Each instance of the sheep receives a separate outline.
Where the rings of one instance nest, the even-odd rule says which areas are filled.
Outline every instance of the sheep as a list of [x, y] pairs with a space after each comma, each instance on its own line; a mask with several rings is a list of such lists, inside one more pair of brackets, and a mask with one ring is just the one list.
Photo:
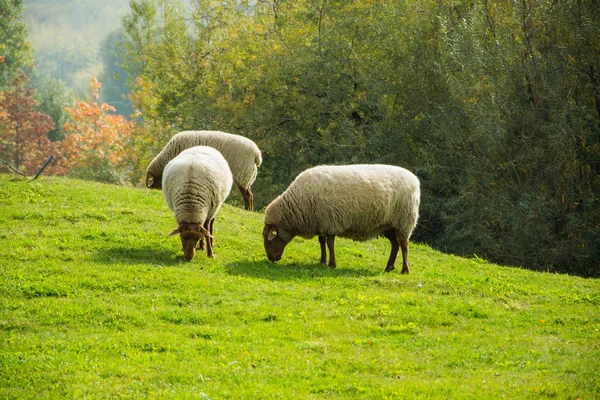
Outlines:
[[233, 175], [234, 180], [242, 195], [246, 210], [254, 210], [253, 197], [251, 187], [257, 176], [257, 168], [262, 164], [262, 158], [260, 150], [253, 141], [245, 137], [218, 131], [183, 131], [174, 135], [161, 151], [148, 165], [146, 173], [146, 187], [160, 189], [161, 179], [165, 165], [182, 151], [191, 147], [200, 145], [212, 147], [220, 151], [228, 163]]
[[203, 238], [206, 238], [206, 248], [208, 257], [214, 258], [213, 246], [214, 232], [214, 218], [229, 194], [233, 183], [233, 178], [227, 162], [221, 153], [212, 147], [202, 146], [195, 146], [183, 151], [169, 162], [164, 169], [162, 180], [163, 195], [168, 207], [173, 213], [178, 226], [169, 236], [179, 234], [186, 260], [191, 261], [194, 256], [197, 243], [199, 249], [204, 250]]
[[263, 235], [264, 245], [268, 259], [272, 261], [280, 260], [286, 245], [297, 235], [307, 238], [318, 236], [321, 249], [321, 265], [326, 263], [326, 243], [330, 254], [328, 265], [332, 268], [336, 267], [334, 244], [335, 235], [359, 241], [364, 241], [382, 235], [389, 239], [392, 247], [385, 271], [394, 271], [399, 248], [402, 248], [403, 264], [401, 273], [408, 274], [408, 241], [417, 222], [420, 199], [420, 184], [418, 178], [406, 169], [396, 166], [372, 164], [372, 165], [320, 166], [308, 169], [298, 175], [285, 192], [268, 205], [265, 211]]

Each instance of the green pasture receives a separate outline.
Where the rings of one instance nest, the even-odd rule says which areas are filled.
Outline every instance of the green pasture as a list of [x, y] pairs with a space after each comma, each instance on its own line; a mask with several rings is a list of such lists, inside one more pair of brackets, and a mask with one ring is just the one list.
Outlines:
[[[278, 264], [267, 261], [262, 245], [262, 215], [225, 204], [215, 222], [216, 260], [199, 253], [191, 263], [183, 260], [178, 237], [166, 237], [176, 226], [160, 192], [45, 176], [33, 182], [8, 175], [0, 175], [0, 399], [83, 398], [317, 399], [450, 398], [462, 399], [521, 398], [595, 399], [600, 397], [600, 291], [598, 280], [537, 272], [491, 264], [477, 257], [466, 259], [438, 252], [425, 245], [410, 243], [411, 274], [383, 273], [390, 246], [385, 238], [365, 243], [336, 240], [338, 269], [320, 266], [318, 240], [294, 239]], [[236, 188], [229, 197], [237, 201]]]

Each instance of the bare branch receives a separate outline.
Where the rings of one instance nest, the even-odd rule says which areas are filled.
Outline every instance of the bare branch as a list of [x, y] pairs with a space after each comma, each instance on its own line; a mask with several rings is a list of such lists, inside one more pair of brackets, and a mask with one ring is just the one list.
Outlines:
[[25, 177], [27, 176], [22, 172], [16, 168], [14, 167], [9, 163], [1, 159], [0, 160], [1, 164], [2, 163], [10, 169], [17, 173], [18, 174]]

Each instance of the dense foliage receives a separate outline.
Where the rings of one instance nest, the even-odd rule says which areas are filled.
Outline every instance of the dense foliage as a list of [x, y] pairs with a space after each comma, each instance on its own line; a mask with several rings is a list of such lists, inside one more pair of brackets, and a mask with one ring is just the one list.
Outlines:
[[124, 116], [112, 114], [116, 108], [106, 103], [97, 103], [101, 86], [99, 80], [93, 79], [89, 84], [92, 99], [88, 101], [79, 101], [74, 107], [65, 109], [70, 119], [63, 126], [62, 131], [65, 137], [63, 142], [64, 152], [60, 163], [70, 171], [71, 176], [86, 178], [106, 182], [121, 183], [127, 174], [128, 159], [132, 156], [129, 149], [132, 124]]
[[132, 103], [129, 98], [130, 91], [127, 83], [127, 72], [122, 68], [123, 62], [123, 49], [122, 42], [125, 40], [123, 31], [114, 31], [104, 40], [101, 50], [104, 69], [99, 79], [103, 84], [103, 89], [101, 95], [101, 99], [115, 107], [115, 112], [121, 115], [128, 117], [134, 113]]
[[351, 2], [323, 0], [281, 1], [195, 0], [192, 20], [186, 20], [178, 3], [134, 0], [124, 26], [129, 36], [128, 72], [138, 81], [133, 98], [144, 120], [139, 171], [175, 130], [212, 128], [243, 134], [258, 142], [265, 160], [256, 185], [258, 207], [266, 204], [305, 168], [324, 163], [386, 163], [404, 166], [416, 172], [423, 184], [422, 214], [416, 238], [451, 252], [473, 254], [516, 265], [589, 274], [597, 274], [600, 254], [600, 9], [597, 1], [432, 1], [403, 2], [362, 0]]
[[[50, 141], [47, 135], [53, 128], [52, 118], [45, 114], [37, 111], [34, 97], [35, 89], [26, 87], [27, 77], [23, 72], [19, 71], [13, 82], [13, 88], [5, 92], [0, 92], [0, 158], [9, 163], [16, 169], [31, 174], [36, 172], [50, 155], [57, 156], [60, 152], [60, 143]], [[53, 165], [48, 170], [54, 172], [62, 172], [60, 167]], [[7, 168], [3, 164], [0, 172], [6, 172]]]
[[17, 74], [19, 69], [31, 64], [32, 51], [31, 46], [27, 38], [28, 33], [27, 28], [24, 23], [19, 20], [23, 9], [23, 0], [0, 0], [0, 91], [11, 85], [13, 80]]

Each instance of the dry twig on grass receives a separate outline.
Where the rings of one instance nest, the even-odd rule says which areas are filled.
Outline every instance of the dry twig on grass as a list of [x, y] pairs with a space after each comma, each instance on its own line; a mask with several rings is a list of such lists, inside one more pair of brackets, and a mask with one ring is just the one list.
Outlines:
[[[1, 159], [0, 158], [0, 162], [16, 173], [24, 177], [27, 177], [27, 175], [9, 163]], [[39, 176], [45, 169], [53, 159], [55, 157], [51, 156], [48, 159], [31, 180], [32, 181], [38, 178]]]

